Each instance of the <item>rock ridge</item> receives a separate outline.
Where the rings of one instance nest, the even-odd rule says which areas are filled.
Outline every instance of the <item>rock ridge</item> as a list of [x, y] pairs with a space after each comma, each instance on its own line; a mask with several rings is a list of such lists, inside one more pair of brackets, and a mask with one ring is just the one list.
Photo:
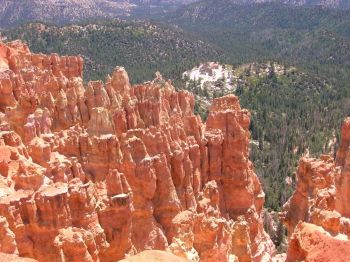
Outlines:
[[350, 258], [350, 243], [349, 239], [350, 233], [350, 229], [349, 180], [349, 171], [350, 117], [344, 120], [341, 135], [341, 143], [335, 159], [332, 155], [323, 155], [319, 159], [307, 157], [303, 157], [300, 161], [297, 173], [296, 191], [284, 206], [284, 210], [281, 215], [289, 234], [289, 246], [287, 256], [287, 261], [348, 261]]
[[83, 60], [79, 57], [60, 57], [56, 55], [32, 54], [26, 45], [18, 41], [0, 45], [0, 237], [0, 252], [43, 261], [117, 261], [147, 250], [164, 250], [191, 261], [269, 261], [276, 250], [263, 228], [262, 215], [264, 196], [259, 180], [249, 159], [249, 131], [250, 115], [248, 111], [241, 108], [237, 97], [231, 95], [213, 100], [206, 124], [194, 112], [194, 96], [186, 91], [178, 91], [158, 74], [153, 82], [131, 86], [126, 71], [118, 66], [105, 82], [93, 81], [84, 86], [82, 78]]

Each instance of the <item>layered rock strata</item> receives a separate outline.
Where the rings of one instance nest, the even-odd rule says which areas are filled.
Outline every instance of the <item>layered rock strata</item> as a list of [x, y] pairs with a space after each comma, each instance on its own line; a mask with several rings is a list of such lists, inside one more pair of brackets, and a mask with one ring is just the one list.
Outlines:
[[350, 118], [347, 118], [343, 124], [341, 135], [342, 140], [335, 160], [332, 156], [325, 155], [318, 159], [304, 157], [300, 161], [297, 173], [297, 183], [296, 190], [284, 207], [284, 211], [282, 215], [290, 237], [287, 261], [350, 261], [350, 207], [349, 203], [350, 195], [349, 179], [350, 175], [350, 156], [349, 152], [350, 138]]
[[78, 57], [62, 57], [51, 55], [32, 54], [26, 46], [19, 41], [0, 45], [1, 72], [0, 77], [0, 252], [31, 258], [41, 261], [116, 261], [147, 250], [165, 250], [190, 261], [268, 261], [274, 252], [274, 246], [264, 230], [261, 215], [265, 196], [248, 155], [250, 113], [240, 107], [238, 99], [233, 95], [214, 100], [206, 123], [193, 113], [194, 103], [193, 95], [185, 91], [178, 91], [158, 74], [154, 81], [140, 85], [131, 86], [127, 74], [123, 68], [117, 68], [104, 82], [96, 81], [83, 85], [82, 74], [83, 60]]

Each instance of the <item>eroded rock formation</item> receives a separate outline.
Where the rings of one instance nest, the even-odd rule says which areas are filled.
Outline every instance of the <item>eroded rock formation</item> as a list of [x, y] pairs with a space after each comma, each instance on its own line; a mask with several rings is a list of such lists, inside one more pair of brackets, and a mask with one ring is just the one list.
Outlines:
[[32, 54], [25, 45], [19, 42], [0, 44], [0, 226], [0, 252], [31, 258], [41, 261], [115, 261], [151, 249], [165, 250], [185, 259], [193, 261], [269, 261], [274, 251], [274, 246], [264, 230], [261, 216], [264, 199], [264, 194], [248, 155], [250, 113], [240, 107], [238, 99], [233, 95], [213, 100], [206, 125], [193, 113], [194, 103], [193, 95], [185, 91], [176, 92], [173, 86], [159, 75], [152, 82], [132, 87], [124, 68], [118, 68], [103, 82], [90, 82], [84, 88], [82, 78], [83, 60], [78, 57], [62, 57], [51, 55]]
[[284, 211], [282, 215], [290, 237], [289, 247], [286, 261], [350, 261], [350, 207], [349, 203], [350, 195], [349, 177], [350, 157], [349, 151], [350, 137], [350, 118], [347, 118], [343, 124], [341, 135], [342, 141], [335, 160], [330, 156], [326, 155], [322, 156], [318, 159], [304, 157], [300, 161], [297, 173], [297, 183], [296, 190], [284, 207]]

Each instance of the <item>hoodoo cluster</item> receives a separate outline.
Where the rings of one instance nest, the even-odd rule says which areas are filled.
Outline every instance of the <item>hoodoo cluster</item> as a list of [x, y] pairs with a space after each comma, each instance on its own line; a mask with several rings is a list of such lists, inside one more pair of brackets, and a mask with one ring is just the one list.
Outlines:
[[[83, 60], [79, 57], [61, 57], [57, 55], [32, 54], [25, 44], [18, 41], [5, 44], [0, 42], [0, 261], [119, 261], [151, 261], [158, 259], [165, 261], [277, 261], [275, 248], [268, 234], [264, 231], [262, 215], [265, 195], [249, 158], [250, 124], [250, 112], [241, 108], [237, 97], [230, 95], [213, 100], [205, 124], [194, 112], [194, 96], [186, 91], [178, 91], [158, 73], [152, 82], [131, 86], [127, 73], [119, 66], [105, 81], [92, 81], [85, 85], [82, 78]], [[298, 168], [296, 190], [284, 207], [281, 217], [289, 233], [289, 244], [286, 261], [342, 261], [350, 261], [350, 189], [350, 119], [346, 119], [343, 126], [341, 144], [335, 160], [330, 156], [323, 156], [319, 159], [302, 157]]]
[[0, 251], [8, 255], [30, 258], [40, 261], [115, 261], [132, 256], [145, 250], [163, 250], [170, 259], [186, 259], [192, 261], [227, 261], [236, 259], [240, 261], [268, 261], [275, 252], [273, 244], [264, 230], [261, 215], [264, 202], [264, 194], [248, 156], [250, 113], [240, 107], [237, 97], [232, 95], [214, 100], [206, 123], [193, 113], [194, 97], [190, 92], [178, 91], [159, 75], [151, 82], [131, 87], [126, 70], [118, 68], [104, 81], [93, 81], [84, 86], [82, 77], [83, 61], [80, 57], [60, 57], [56, 55], [32, 54], [26, 45], [18, 41], [0, 45]]

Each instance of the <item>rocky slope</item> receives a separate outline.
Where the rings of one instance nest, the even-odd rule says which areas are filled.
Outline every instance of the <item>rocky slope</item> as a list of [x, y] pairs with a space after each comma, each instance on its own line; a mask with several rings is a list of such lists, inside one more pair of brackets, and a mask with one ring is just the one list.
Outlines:
[[297, 176], [297, 180], [296, 191], [285, 205], [282, 215], [290, 236], [289, 247], [287, 257], [287, 261], [348, 261], [350, 258], [350, 240], [349, 242], [350, 230], [349, 181], [349, 170], [350, 118], [348, 118], [343, 122], [342, 135], [342, 141], [335, 160], [332, 156], [325, 155], [318, 159], [305, 157], [300, 160]]
[[242, 261], [268, 261], [274, 253], [274, 246], [263, 228], [261, 213], [264, 202], [264, 194], [248, 155], [250, 113], [240, 107], [237, 97], [233, 95], [214, 100], [206, 124], [193, 114], [194, 96], [186, 91], [176, 92], [172, 85], [157, 74], [155, 81], [131, 87], [127, 73], [123, 68], [117, 68], [105, 81], [90, 82], [84, 87], [82, 78], [83, 60], [79, 57], [60, 57], [55, 54], [50, 55], [32, 54], [26, 45], [18, 41], [0, 45], [0, 252], [31, 258], [41, 261], [115, 261], [149, 249], [166, 250], [180, 257], [193, 261], [228, 261], [233, 258]]

